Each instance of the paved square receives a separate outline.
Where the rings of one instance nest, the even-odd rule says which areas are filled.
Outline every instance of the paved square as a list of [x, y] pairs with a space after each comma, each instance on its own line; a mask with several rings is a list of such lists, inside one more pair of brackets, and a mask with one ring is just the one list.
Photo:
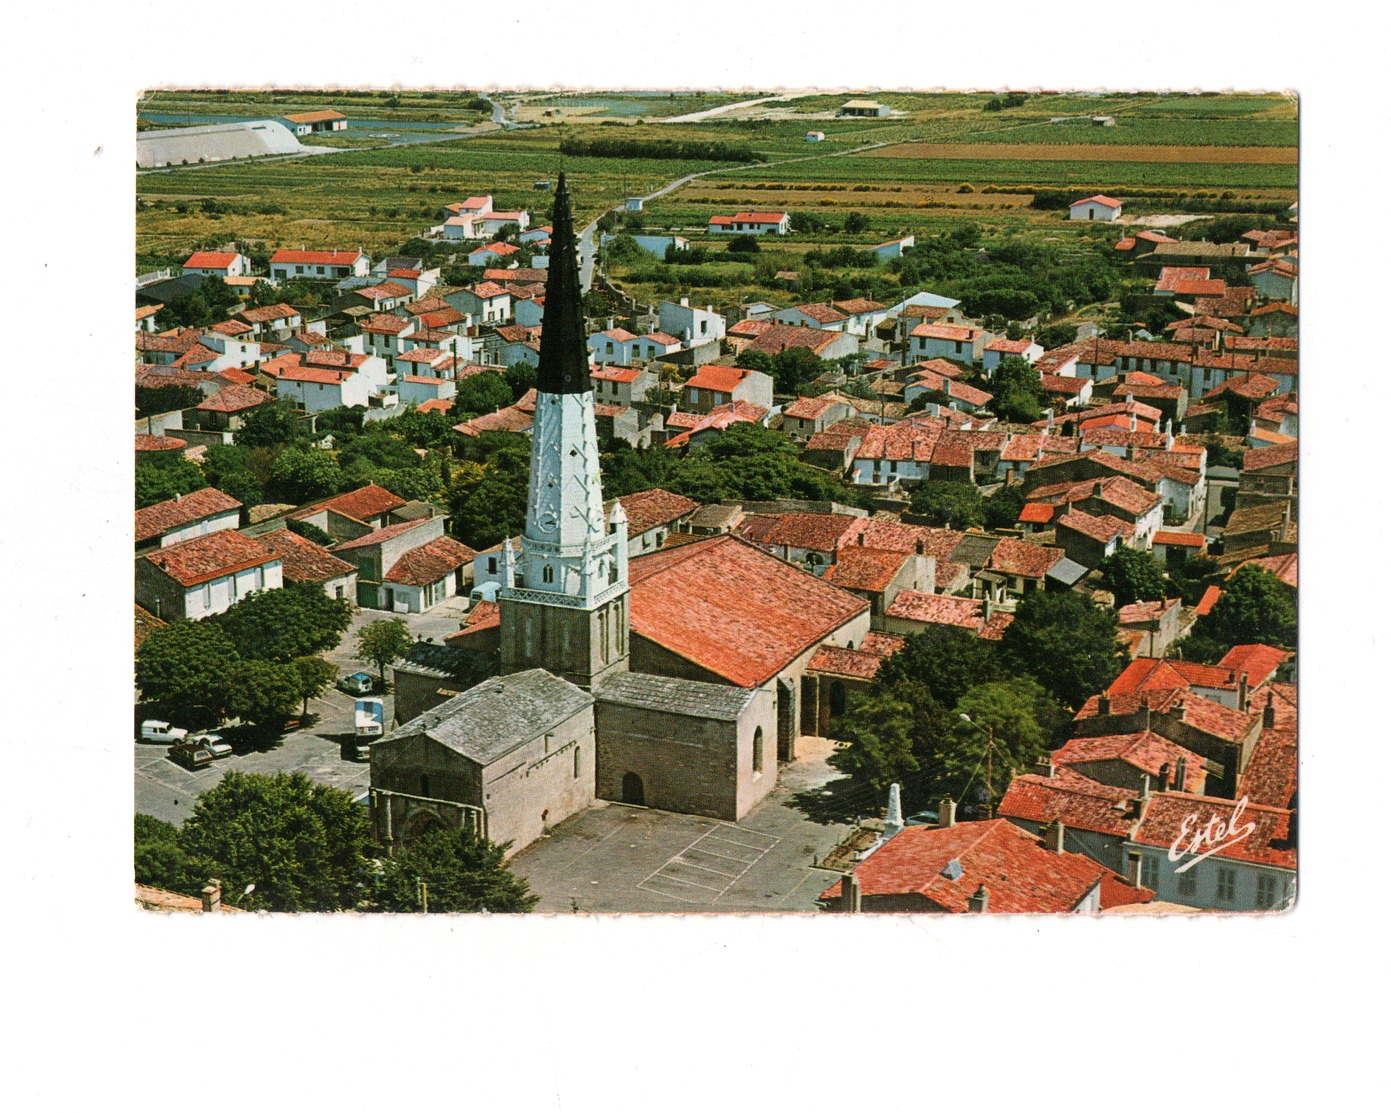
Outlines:
[[853, 823], [817, 822], [798, 805], [842, 776], [824, 762], [828, 746], [813, 749], [819, 740], [798, 740], [812, 744], [810, 755], [779, 770], [779, 786], [739, 823], [603, 802], [566, 820], [512, 859], [511, 868], [526, 879], [540, 899], [537, 912], [654, 913], [814, 912], [818, 895], [839, 876], [813, 866], [853, 830]]

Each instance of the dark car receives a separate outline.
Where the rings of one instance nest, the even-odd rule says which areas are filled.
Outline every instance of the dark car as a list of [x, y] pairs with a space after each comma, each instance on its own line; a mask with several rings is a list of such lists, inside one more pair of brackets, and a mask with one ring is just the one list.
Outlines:
[[191, 770], [197, 769], [210, 764], [215, 760], [213, 753], [203, 746], [193, 743], [180, 743], [169, 747], [167, 754], [170, 759]]

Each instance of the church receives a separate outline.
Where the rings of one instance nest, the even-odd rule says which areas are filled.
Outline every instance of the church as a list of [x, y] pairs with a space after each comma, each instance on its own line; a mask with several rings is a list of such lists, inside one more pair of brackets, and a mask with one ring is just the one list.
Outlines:
[[496, 662], [497, 674], [457, 694], [441, 686], [423, 710], [371, 746], [371, 807], [377, 834], [392, 847], [431, 827], [468, 825], [515, 853], [596, 798], [734, 821], [746, 815], [776, 784], [778, 763], [794, 760], [806, 666], [822, 645], [855, 649], [871, 630], [869, 602], [727, 534], [676, 545], [628, 560], [627, 519], [619, 501], [606, 513], [570, 197], [563, 172], [557, 183], [552, 224], [552, 249], [540, 346], [525, 528], [518, 546], [503, 545], [497, 608], [449, 641]]

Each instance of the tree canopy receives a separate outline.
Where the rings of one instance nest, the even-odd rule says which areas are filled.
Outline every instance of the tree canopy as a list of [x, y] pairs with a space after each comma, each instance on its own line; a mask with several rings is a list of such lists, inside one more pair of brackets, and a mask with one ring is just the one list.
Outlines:
[[941, 481], [924, 481], [913, 490], [910, 503], [911, 513], [926, 518], [930, 525], [963, 530], [980, 526], [984, 523], [986, 508], [985, 501], [974, 484], [967, 482]]
[[1259, 643], [1295, 650], [1298, 639], [1298, 615], [1293, 593], [1278, 577], [1255, 564], [1248, 564], [1239, 568], [1223, 586], [1222, 594], [1209, 614], [1198, 619], [1189, 637], [1182, 642], [1186, 656], [1208, 659], [1219, 657], [1235, 645]]
[[206, 620], [224, 631], [242, 658], [286, 663], [298, 657], [312, 656], [336, 647], [351, 623], [353, 608], [351, 601], [330, 598], [317, 584], [296, 584], [277, 589], [253, 593], [240, 600], [224, 612]]
[[1115, 612], [1097, 608], [1076, 592], [1039, 592], [1025, 597], [1018, 605], [1013, 622], [1006, 628], [999, 646], [1005, 663], [1014, 672], [1032, 675], [1055, 700], [1073, 710], [1080, 708], [1089, 696], [1107, 687], [1120, 673], [1122, 663]]
[[508, 870], [504, 855], [511, 843], [498, 845], [475, 834], [471, 829], [447, 830], [435, 827], [412, 840], [383, 862], [383, 871], [376, 888], [381, 911], [398, 912], [421, 912], [421, 881], [425, 884], [426, 903], [429, 913], [467, 912], [514, 913], [531, 911], [539, 898], [530, 892], [527, 881]]
[[154, 454], [147, 453], [137, 458], [135, 470], [135, 499], [137, 508], [143, 508], [208, 486], [208, 480], [198, 465], [176, 452], [162, 452]]
[[455, 470], [447, 495], [453, 534], [464, 543], [477, 550], [490, 548], [524, 526], [526, 512], [530, 462], [530, 443], [521, 433], [485, 433], [471, 449], [475, 457]]
[[228, 677], [240, 658], [233, 640], [215, 623], [180, 620], [153, 628], [142, 642], [136, 654], [136, 683], [143, 698], [177, 716], [179, 725], [194, 727], [214, 726], [222, 720], [226, 698]]
[[357, 631], [355, 659], [373, 664], [379, 668], [381, 680], [385, 684], [385, 668], [400, 658], [412, 644], [412, 638], [404, 622], [398, 619], [383, 619], [368, 623]]
[[1104, 559], [1098, 567], [1103, 587], [1114, 594], [1117, 607], [1141, 601], [1163, 600], [1168, 595], [1168, 586], [1162, 569], [1150, 552], [1121, 547]]

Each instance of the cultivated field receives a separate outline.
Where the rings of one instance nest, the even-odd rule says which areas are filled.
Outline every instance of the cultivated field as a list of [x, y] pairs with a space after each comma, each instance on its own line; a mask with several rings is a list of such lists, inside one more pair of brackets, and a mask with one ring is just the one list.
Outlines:
[[[873, 157], [967, 160], [994, 160], [1007, 159], [1052, 161], [1293, 165], [1298, 163], [1297, 148], [1268, 146], [1236, 147], [1164, 145], [1118, 147], [1114, 145], [1062, 143], [998, 143], [953, 144], [907, 143], [880, 148], [868, 153]], [[1110, 129], [1096, 129], [1098, 133]]]

